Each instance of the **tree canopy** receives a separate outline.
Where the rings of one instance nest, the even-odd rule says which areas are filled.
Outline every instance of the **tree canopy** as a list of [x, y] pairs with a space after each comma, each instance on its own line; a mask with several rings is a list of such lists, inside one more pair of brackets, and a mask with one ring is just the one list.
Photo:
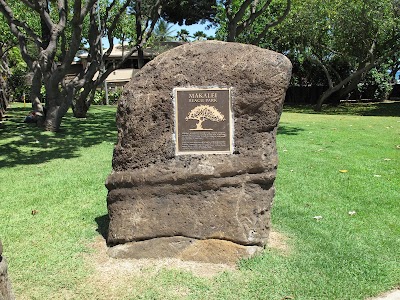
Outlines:
[[256, 38], [252, 43], [257, 45], [262, 38], [266, 35], [269, 30], [282, 22], [286, 17], [290, 10], [291, 4], [291, 0], [278, 0], [274, 1], [270, 0], [227, 0], [218, 2], [218, 12], [214, 21], [219, 24], [219, 28], [217, 32], [217, 38], [231, 42], [238, 41], [240, 37], [248, 34], [255, 31], [253, 30], [262, 23], [262, 30], [256, 33]]
[[312, 0], [293, 0], [291, 10], [287, 18], [277, 26], [271, 29], [261, 40], [257, 40], [258, 33], [263, 31], [264, 25], [271, 21], [260, 18], [255, 26], [253, 26], [254, 32], [249, 32], [238, 39], [240, 41], [250, 43], [257, 41], [260, 46], [272, 49], [285, 54], [291, 59], [294, 65], [293, 84], [317, 84], [330, 86], [320, 98], [316, 109], [321, 109], [321, 105], [330, 97], [338, 99], [345, 97], [351, 91], [366, 77], [369, 71], [375, 68], [389, 70], [388, 63], [399, 57], [400, 27], [399, 0], [332, 0], [328, 1]]
[[[98, 0], [22, 0], [18, 1], [0, 0], [0, 11], [4, 21], [0, 24], [3, 34], [0, 38], [1, 70], [4, 79], [10, 73], [5, 53], [18, 44], [22, 58], [33, 75], [30, 97], [35, 111], [42, 116], [44, 128], [48, 130], [58, 130], [63, 115], [72, 106], [77, 116], [84, 116], [96, 89], [118, 65], [104, 66], [104, 61], [110, 54], [116, 38], [127, 42], [131, 47], [124, 55], [121, 64], [136, 51], [142, 58], [143, 48], [155, 31], [154, 40], [168, 40], [173, 38], [169, 30], [169, 22], [188, 25], [210, 19], [217, 28], [217, 39], [249, 43], [281, 52], [288, 56], [294, 65], [292, 84], [305, 85], [312, 84], [325, 85], [329, 87], [319, 98], [318, 110], [327, 99], [345, 97], [350, 91], [368, 81], [383, 82], [389, 75], [393, 78], [400, 67], [400, 0], [234, 0], [184, 0], [124, 0], [120, 1]], [[90, 62], [75, 78], [67, 80], [77, 52], [83, 48], [88, 51]], [[180, 41], [189, 41], [189, 33], [184, 29], [175, 34]], [[110, 46], [103, 54], [102, 41], [106, 37]], [[205, 34], [199, 31], [194, 34], [194, 39], [205, 39]], [[46, 92], [44, 97], [41, 92], [43, 85]]]
[[[59, 129], [62, 119], [69, 107], [73, 107], [76, 116], [85, 116], [89, 101], [98, 85], [102, 83], [113, 70], [119, 67], [135, 50], [141, 58], [143, 54], [142, 48], [149, 39], [161, 15], [169, 22], [174, 22], [190, 24], [199, 20], [210, 18], [212, 11], [208, 5], [211, 1], [136, 0], [111, 1], [83, 0], [60, 0], [56, 1], [42, 0], [22, 1], [0, 0], [0, 11], [8, 24], [9, 30], [18, 42], [22, 56], [33, 75], [30, 97], [35, 113], [39, 115], [45, 129], [55, 131]], [[105, 68], [104, 61], [110, 54], [114, 44], [114, 37], [127, 38], [132, 46], [126, 53], [119, 64]], [[81, 48], [83, 42], [88, 52], [90, 63], [73, 79], [67, 78], [77, 53]], [[107, 51], [102, 51], [102, 38], [107, 38], [110, 46]], [[46, 90], [44, 99], [41, 94], [42, 84]], [[42, 107], [44, 101], [46, 110]], [[100, 71], [99, 77], [95, 75]], [[99, 2], [101, 7], [96, 6]]]
[[212, 21], [216, 13], [216, 0], [169, 0], [164, 3], [162, 13], [162, 17], [168, 22], [173, 23], [177, 23], [180, 25], [191, 25], [203, 21], [207, 20]]

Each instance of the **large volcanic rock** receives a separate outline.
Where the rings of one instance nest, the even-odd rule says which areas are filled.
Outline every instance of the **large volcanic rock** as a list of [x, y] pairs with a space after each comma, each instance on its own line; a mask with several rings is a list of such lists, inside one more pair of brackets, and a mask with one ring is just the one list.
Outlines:
[[11, 283], [8, 276], [8, 268], [6, 259], [2, 256], [3, 249], [1, 239], [0, 241], [0, 300], [14, 300], [15, 298], [12, 290]]
[[[215, 241], [222, 241], [225, 248], [227, 241], [240, 247], [250, 246], [249, 255], [254, 253], [252, 246], [264, 246], [268, 237], [271, 206], [274, 194], [274, 182], [277, 166], [276, 133], [285, 94], [291, 74], [291, 62], [281, 54], [249, 45], [211, 41], [183, 45], [160, 55], [137, 73], [125, 88], [117, 111], [118, 139], [113, 158], [113, 171], [107, 179], [106, 186], [109, 191], [107, 201], [110, 220], [107, 242], [111, 245], [130, 243], [121, 251], [111, 251], [113, 257], [124, 257], [129, 253], [147, 253], [142, 257], [173, 256], [197, 260], [196, 255], [185, 255], [189, 253], [201, 252], [201, 240], [213, 240], [203, 249], [212, 255], [213, 250], [219, 251]], [[232, 154], [207, 154], [175, 155], [174, 112], [172, 93], [174, 87], [218, 87], [231, 88], [234, 132], [234, 149]], [[195, 251], [188, 250], [192, 244], [196, 244]], [[131, 252], [125, 249], [131, 246]]]

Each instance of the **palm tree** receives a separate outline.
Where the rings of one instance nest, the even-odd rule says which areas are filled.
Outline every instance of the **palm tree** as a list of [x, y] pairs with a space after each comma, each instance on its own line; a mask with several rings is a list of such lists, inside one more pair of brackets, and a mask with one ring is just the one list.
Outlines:
[[189, 36], [189, 31], [185, 29], [181, 29], [181, 30], [177, 32], [176, 38], [180, 41], [185, 42], [189, 42], [190, 34]]
[[160, 41], [158, 42], [165, 41], [171, 41], [175, 38], [171, 35], [173, 31], [171, 28], [173, 27], [173, 25], [169, 25], [169, 23], [162, 19], [160, 19], [157, 24], [155, 28], [153, 33], [156, 41]]
[[198, 31], [196, 32], [195, 32], [193, 36], [195, 39], [195, 40], [199, 41], [201, 40], [205, 40], [207, 39], [207, 35], [202, 31]]

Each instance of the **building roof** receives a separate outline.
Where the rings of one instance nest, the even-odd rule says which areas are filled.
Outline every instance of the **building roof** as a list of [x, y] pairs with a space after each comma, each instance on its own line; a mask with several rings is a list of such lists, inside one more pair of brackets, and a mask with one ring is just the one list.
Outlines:
[[[127, 45], [122, 46], [121, 44], [118, 44], [114, 46], [109, 56], [111, 58], [119, 58], [124, 56], [125, 54], [131, 50], [131, 47]], [[155, 50], [147, 48], [145, 48], [143, 49], [144, 57], [154, 57], [158, 54]], [[138, 57], [138, 52], [136, 51], [130, 56], [133, 57]], [[108, 49], [104, 50], [107, 51], [108, 51]]]
[[111, 83], [116, 83], [129, 82], [132, 77], [132, 75], [138, 71], [140, 71], [137, 69], [117, 69], [110, 73], [106, 80], [106, 82]]
[[[143, 50], [144, 54], [144, 58], [153, 58], [162, 52], [181, 45], [184, 43], [182, 42], [161, 42], [151, 48], [144, 48]], [[127, 45], [115, 44], [109, 56], [109, 58], [120, 58], [124, 56], [127, 52], [131, 50], [131, 46]], [[88, 53], [86, 52], [79, 55], [78, 56], [79, 58], [84, 59], [88, 58]], [[138, 57], [138, 55], [137, 51], [130, 56], [133, 57]], [[104, 49], [104, 52], [108, 51], [108, 49]]]
[[[125, 83], [130, 81], [133, 75], [139, 71], [139, 69], [134, 69], [131, 68], [127, 69], [117, 69], [110, 73], [106, 79], [106, 82], [109, 83]], [[93, 78], [94, 80], [98, 78], [99, 72], [96, 72]]]

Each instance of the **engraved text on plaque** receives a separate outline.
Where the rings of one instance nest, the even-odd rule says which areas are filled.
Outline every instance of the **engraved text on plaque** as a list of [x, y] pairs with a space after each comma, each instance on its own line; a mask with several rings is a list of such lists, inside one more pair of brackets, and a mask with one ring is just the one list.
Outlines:
[[226, 88], [174, 88], [175, 120], [176, 154], [232, 154], [232, 123], [231, 104], [230, 89]]

